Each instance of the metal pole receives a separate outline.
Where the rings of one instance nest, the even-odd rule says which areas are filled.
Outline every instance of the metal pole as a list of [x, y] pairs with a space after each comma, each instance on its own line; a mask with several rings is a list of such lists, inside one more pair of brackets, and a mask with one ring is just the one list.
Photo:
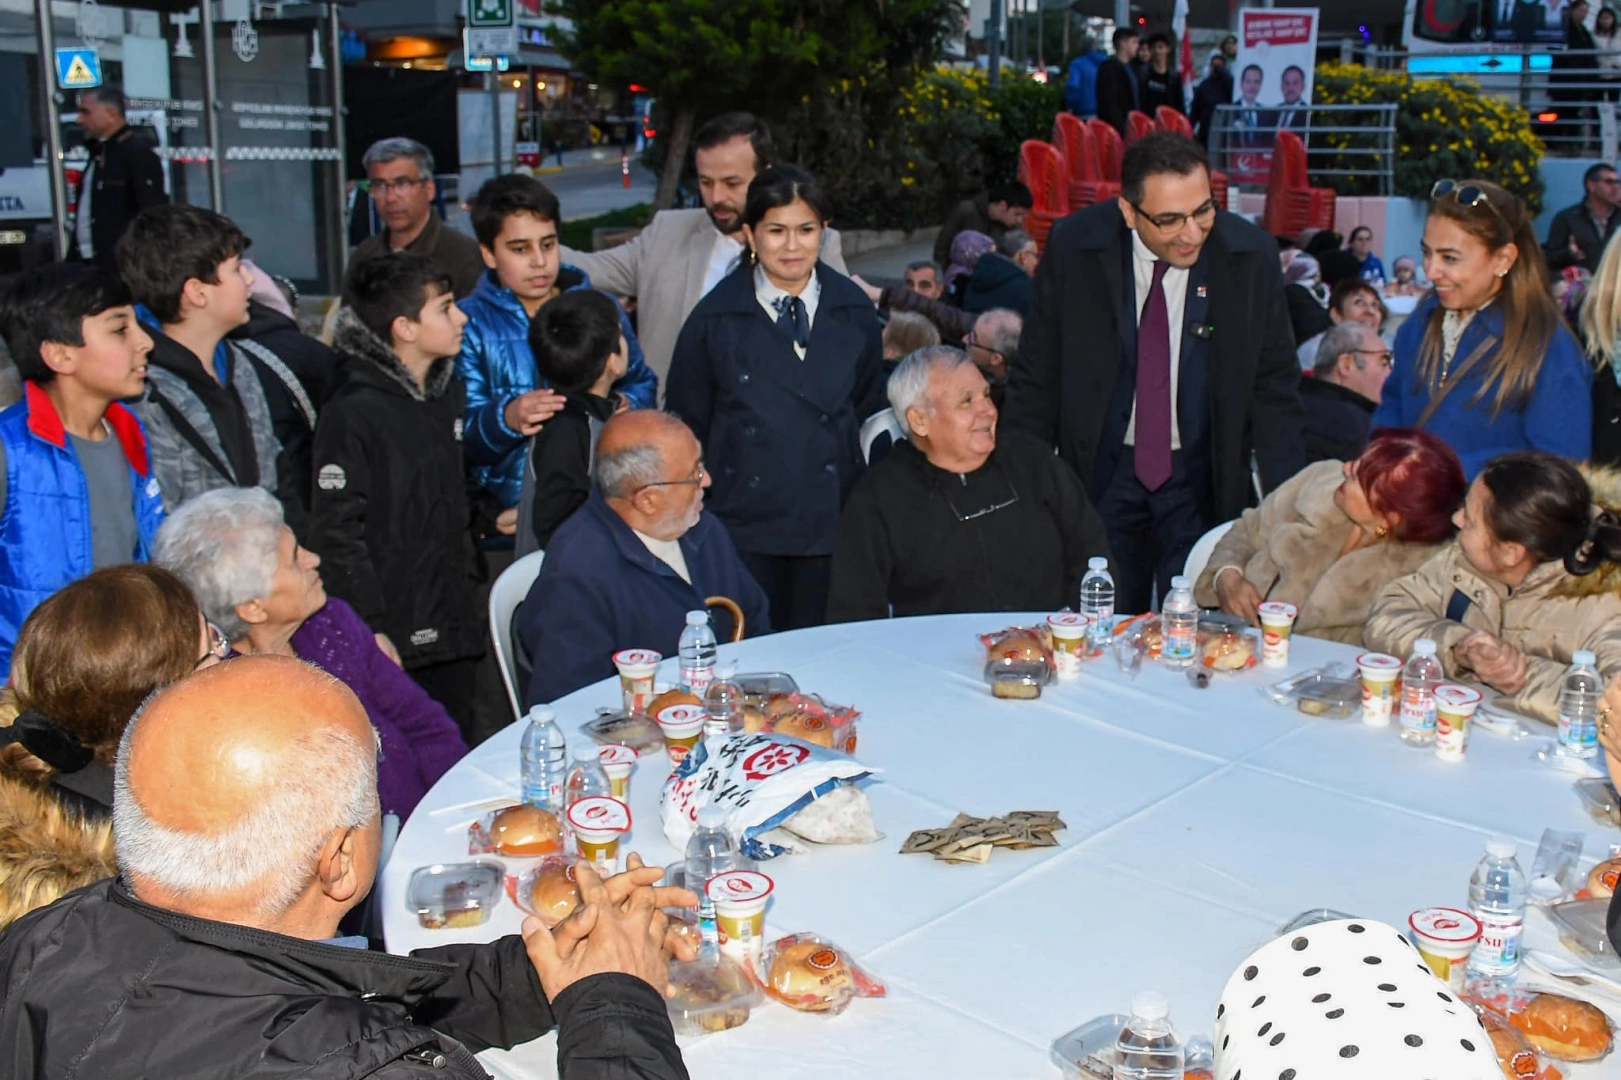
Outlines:
[[1131, 19], [1130, 8], [1130, 0], [1115, 0], [1114, 11], [1114, 21], [1116, 29], [1135, 26]]
[[1036, 52], [1038, 65], [1044, 72], [1046, 69], [1046, 62], [1044, 48], [1045, 6], [1044, 0], [1036, 0], [1037, 34], [1037, 47]]
[[488, 83], [492, 112], [492, 123], [493, 175], [498, 176], [502, 174], [500, 126], [501, 114], [498, 66], [499, 58], [491, 56], [490, 60], [491, 68], [488, 74]]
[[[65, 259], [69, 250], [67, 224], [67, 201], [60, 120], [61, 96], [54, 83], [54, 59], [55, 41], [50, 0], [35, 0], [35, 5], [40, 59], [39, 64], [46, 115], [48, 170], [51, 190], [55, 259]], [[88, 207], [82, 207], [79, 212], [88, 213]]]
[[203, 100], [205, 131], [209, 146], [208, 171], [211, 208], [218, 213], [224, 214], [224, 200], [222, 162], [224, 154], [219, 113], [214, 12], [211, 0], [200, 3], [203, 71]]
[[989, 87], [994, 90], [1000, 86], [1001, 44], [1003, 17], [1003, 0], [991, 0], [988, 24], [988, 71]]
[[332, 284], [340, 283], [347, 266], [349, 250], [348, 244], [347, 163], [347, 139], [339, 4], [333, 2], [327, 4], [328, 22], [328, 65], [332, 86], [331, 98], [333, 109], [332, 131], [335, 145], [342, 155], [335, 164], [333, 194], [335, 198], [333, 219], [336, 224], [332, 249], [336, 251], [335, 265], [338, 272]]

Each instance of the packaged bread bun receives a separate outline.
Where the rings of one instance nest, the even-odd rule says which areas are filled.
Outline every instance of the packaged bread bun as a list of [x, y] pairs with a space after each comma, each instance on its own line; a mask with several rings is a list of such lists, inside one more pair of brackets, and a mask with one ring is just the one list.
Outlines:
[[1589, 895], [1594, 898], [1611, 898], [1621, 886], [1621, 858], [1613, 858], [1596, 865], [1588, 877], [1586, 888]]
[[469, 830], [469, 852], [475, 854], [489, 852], [518, 857], [541, 856], [561, 852], [561, 831], [557, 817], [547, 810], [527, 805], [518, 805], [493, 812], [471, 826]]
[[1213, 636], [1201, 646], [1202, 663], [1206, 668], [1216, 671], [1242, 671], [1257, 664], [1253, 642], [1248, 635], [1227, 631]]
[[1543, 993], [1533, 997], [1522, 1012], [1511, 1017], [1511, 1024], [1523, 1034], [1535, 1048], [1550, 1057], [1567, 1062], [1592, 1062], [1608, 1054], [1613, 1045], [1613, 1031], [1608, 1018], [1602, 1010], [1587, 1002], [1551, 993]]
[[536, 915], [547, 928], [553, 928], [576, 910], [580, 901], [578, 884], [575, 877], [576, 857], [558, 855], [547, 858], [519, 880], [516, 899], [520, 900], [519, 906]]
[[855, 997], [883, 997], [888, 990], [852, 962], [846, 952], [831, 942], [814, 934], [801, 933], [789, 935], [765, 946], [757, 962], [756, 975], [761, 978], [767, 994], [792, 1007], [803, 1011], [836, 1014], [843, 1011]]

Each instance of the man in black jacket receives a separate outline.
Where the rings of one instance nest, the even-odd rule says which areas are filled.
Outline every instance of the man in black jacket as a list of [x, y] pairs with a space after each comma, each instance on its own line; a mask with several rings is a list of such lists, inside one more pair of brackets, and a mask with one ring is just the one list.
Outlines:
[[1115, 30], [1112, 39], [1115, 55], [1101, 65], [1097, 74], [1097, 97], [1098, 117], [1112, 126], [1124, 136], [1127, 130], [1127, 117], [1130, 111], [1141, 109], [1141, 88], [1133, 65], [1137, 52], [1139, 35], [1133, 27], [1120, 27]]
[[1299, 390], [1305, 421], [1305, 446], [1307, 463], [1325, 460], [1350, 461], [1360, 456], [1367, 443], [1372, 415], [1380, 401], [1383, 385], [1391, 370], [1393, 354], [1371, 326], [1353, 320], [1337, 325], [1324, 334], [1312, 373], [1301, 375]]
[[1037, 275], [1034, 302], [1011, 375], [1004, 421], [1053, 445], [1078, 474], [1103, 518], [1116, 559], [1117, 610], [1147, 611], [1156, 581], [1163, 597], [1196, 540], [1211, 526], [1234, 518], [1256, 498], [1251, 476], [1252, 455], [1267, 490], [1290, 478], [1304, 464], [1299, 378], [1273, 237], [1214, 205], [1204, 153], [1190, 138], [1155, 132], [1127, 148], [1120, 200], [1083, 209], [1057, 225]]
[[69, 258], [96, 262], [117, 273], [116, 244], [133, 218], [146, 208], [170, 201], [164, 189], [162, 166], [151, 146], [151, 140], [138, 135], [125, 121], [125, 96], [117, 86], [106, 85], [80, 93], [78, 121], [88, 137], [89, 158], [75, 196], [76, 213], [71, 235]]
[[382, 839], [374, 730], [360, 701], [337, 679], [290, 657], [252, 655], [193, 674], [148, 702], [124, 733], [114, 779], [114, 829], [122, 876], [82, 889], [17, 921], [0, 938], [0, 1075], [55, 1080], [89, 1075], [197, 1080], [231, 1077], [400, 1080], [425, 1076], [487, 1080], [473, 1053], [526, 1042], [558, 1028], [558, 1075], [566, 1080], [687, 1080], [663, 999], [670, 941], [660, 907], [697, 905], [685, 890], [651, 889], [659, 872], [637, 868], [603, 882], [581, 869], [582, 910], [550, 932], [530, 918], [519, 936], [398, 956], [369, 952], [365, 940], [340, 937], [339, 922], [373, 887]]
[[1614, 165], [1600, 162], [1589, 167], [1584, 174], [1584, 201], [1560, 210], [1551, 222], [1544, 249], [1550, 268], [1557, 271], [1572, 265], [1582, 266], [1592, 273], [1596, 273], [1603, 251], [1621, 223], [1621, 180]]
[[1104, 528], [1074, 473], [1044, 445], [1021, 431], [1000, 436], [988, 384], [967, 353], [943, 344], [919, 350], [904, 360], [889, 379], [888, 394], [894, 414], [909, 437], [860, 479], [843, 511], [834, 555], [827, 618], [831, 622], [975, 611], [1056, 611], [1076, 603], [1080, 579], [1090, 557], [1110, 555]]
[[328, 591], [350, 603], [375, 633], [385, 635], [414, 679], [452, 715], [472, 743], [477, 664], [484, 651], [485, 625], [477, 594], [477, 561], [468, 530], [471, 519], [462, 444], [464, 390], [453, 369], [467, 319], [453, 301], [451, 278], [427, 255], [395, 251], [355, 264], [346, 285], [352, 304], [338, 313], [333, 344], [346, 357], [347, 379], [318, 418], [314, 439], [315, 484], [310, 547], [323, 558]]

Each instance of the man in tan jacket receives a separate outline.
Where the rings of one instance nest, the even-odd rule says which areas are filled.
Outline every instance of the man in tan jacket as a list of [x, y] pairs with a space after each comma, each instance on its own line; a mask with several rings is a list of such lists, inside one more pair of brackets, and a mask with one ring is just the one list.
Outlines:
[[[703, 209], [675, 209], [658, 212], [647, 227], [631, 242], [602, 252], [588, 253], [564, 248], [563, 260], [587, 273], [597, 290], [637, 300], [637, 331], [647, 363], [665, 385], [677, 337], [689, 314], [701, 299], [738, 264], [744, 250], [742, 223], [748, 187], [758, 172], [774, 163], [771, 135], [765, 123], [749, 113], [726, 113], [707, 122], [694, 135], [695, 157]], [[837, 231], [825, 230], [820, 259], [842, 274], [847, 272]]]

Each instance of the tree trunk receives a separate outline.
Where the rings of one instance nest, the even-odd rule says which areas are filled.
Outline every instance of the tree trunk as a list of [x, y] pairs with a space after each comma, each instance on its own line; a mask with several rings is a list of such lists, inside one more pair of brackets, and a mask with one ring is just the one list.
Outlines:
[[663, 169], [653, 206], [655, 212], [671, 207], [684, 170], [685, 158], [695, 127], [696, 110], [688, 105], [675, 109], [669, 133]]

